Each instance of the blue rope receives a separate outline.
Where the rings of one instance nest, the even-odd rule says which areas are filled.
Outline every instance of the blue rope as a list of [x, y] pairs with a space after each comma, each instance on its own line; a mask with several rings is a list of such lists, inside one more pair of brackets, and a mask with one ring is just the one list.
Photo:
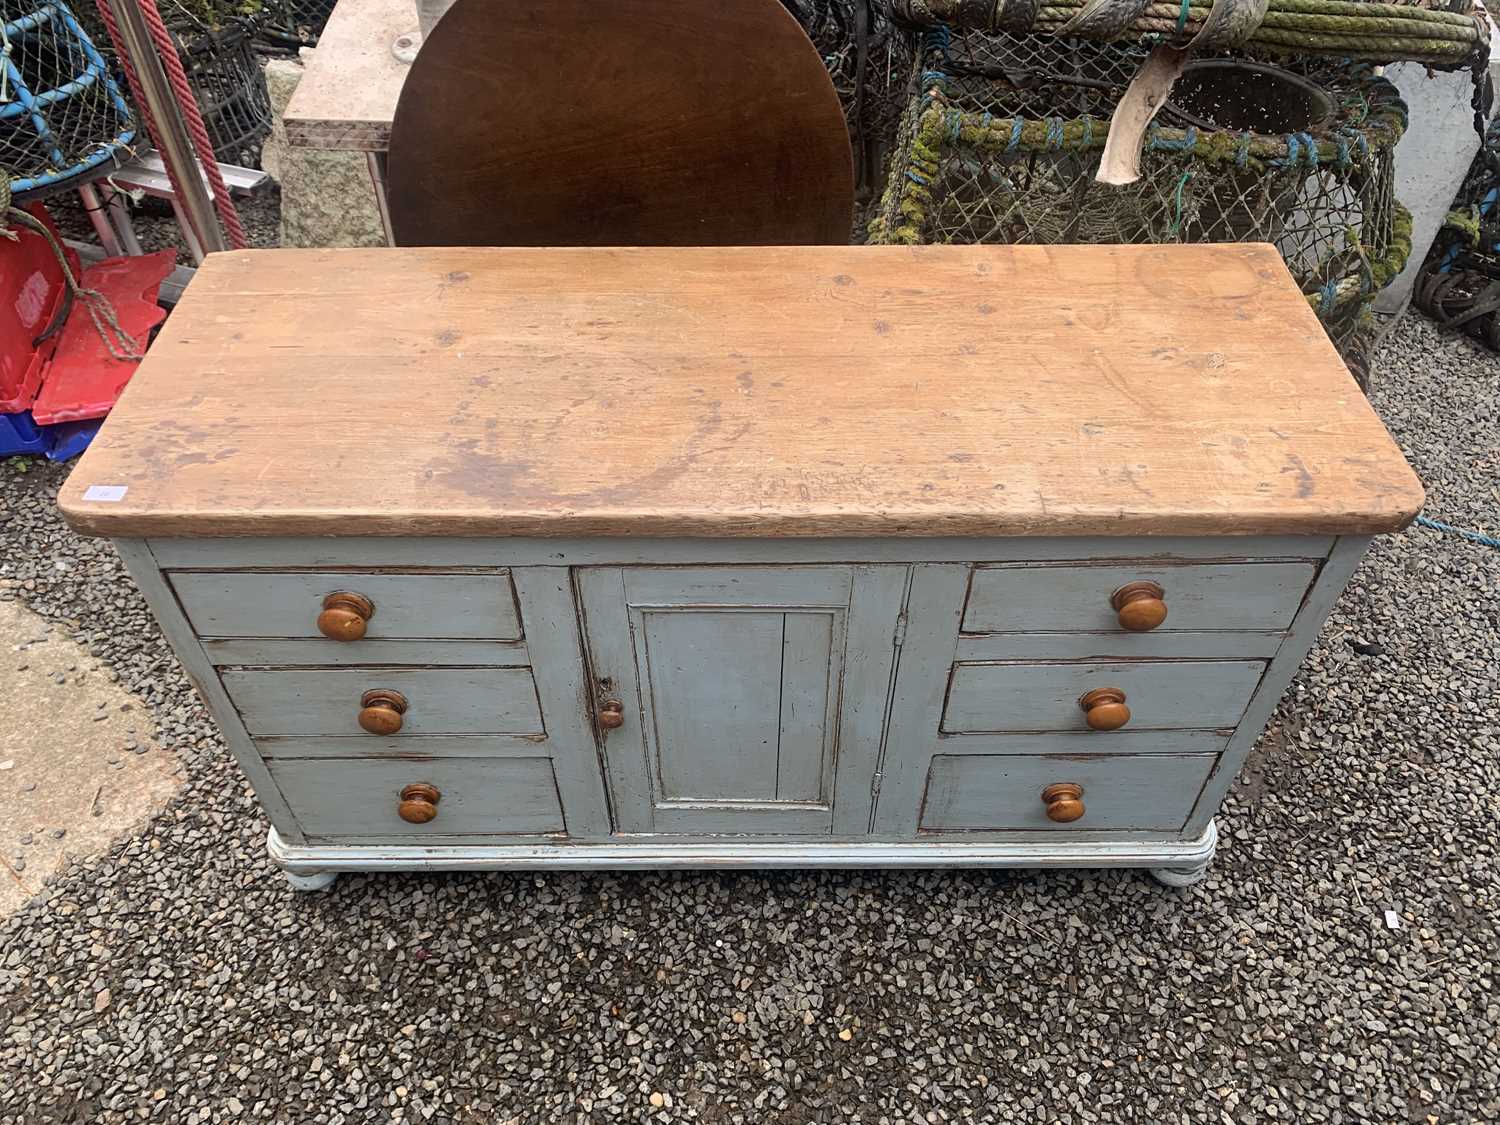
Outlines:
[[1334, 279], [1329, 281], [1321, 288], [1320, 315], [1325, 317], [1331, 313], [1335, 303], [1338, 281]]
[[1427, 528], [1455, 535], [1478, 544], [1495, 548], [1500, 548], [1500, 538], [1493, 537], [1482, 533], [1456, 527], [1447, 523], [1422, 516], [1417, 516], [1414, 523]]
[[1063, 147], [1063, 119], [1054, 117], [1047, 122], [1046, 142], [1049, 147], [1059, 150]]
[[1170, 236], [1174, 238], [1178, 235], [1181, 226], [1183, 207], [1183, 193], [1184, 189], [1193, 176], [1193, 170], [1184, 172], [1177, 185], [1175, 192], [1175, 214], [1169, 229]]
[[1243, 168], [1247, 166], [1252, 142], [1254, 134], [1247, 130], [1241, 135], [1237, 144], [1235, 159], [1235, 164], [1239, 167]]
[[1019, 116], [1013, 120], [1011, 136], [1005, 150], [1008, 154], [1014, 151], [1018, 148], [1022, 137], [1023, 121]]
[[932, 180], [913, 170], [908, 170], [906, 176], [909, 180], [922, 186], [929, 186]]
[[945, 115], [946, 138], [950, 144], [958, 142], [960, 138], [962, 123], [962, 114], [957, 108], [950, 108]]
[[1093, 117], [1086, 115], [1082, 118], [1083, 126], [1083, 134], [1080, 147], [1084, 149], [1089, 149], [1092, 145], [1094, 126]]
[[1196, 127], [1188, 125], [1181, 138], [1171, 139], [1163, 137], [1154, 121], [1148, 132], [1148, 141], [1146, 147], [1149, 150], [1176, 151], [1189, 151], [1193, 149], [1198, 138]]
[[1181, 5], [1176, 27], [1175, 34], [1180, 35], [1184, 30], [1188, 19], [1190, 6], [1190, 0], [1181, 0]]

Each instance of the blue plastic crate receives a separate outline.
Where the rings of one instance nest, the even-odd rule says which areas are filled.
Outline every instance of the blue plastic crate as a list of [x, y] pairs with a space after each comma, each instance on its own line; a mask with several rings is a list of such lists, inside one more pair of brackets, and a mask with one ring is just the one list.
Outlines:
[[28, 410], [17, 413], [0, 414], [0, 456], [23, 454], [50, 454], [54, 443], [54, 435], [50, 432], [51, 428], [38, 426]]
[[60, 462], [69, 460], [84, 451], [98, 432], [103, 419], [64, 423], [48, 426], [41, 428], [49, 432], [53, 447], [46, 452], [48, 459]]

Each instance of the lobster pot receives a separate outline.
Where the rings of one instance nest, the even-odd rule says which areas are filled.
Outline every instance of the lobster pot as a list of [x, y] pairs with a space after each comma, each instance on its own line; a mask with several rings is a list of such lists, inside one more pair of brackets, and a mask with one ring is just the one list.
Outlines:
[[1425, 260], [1414, 289], [1414, 303], [1445, 326], [1461, 331], [1494, 350], [1500, 351], [1500, 118], [1491, 121], [1482, 145]]
[[891, 22], [882, 0], [782, 0], [783, 4], [801, 24], [825, 63], [848, 123], [863, 214], [856, 231], [862, 237], [874, 201], [880, 191], [896, 134], [909, 101], [908, 90], [918, 39], [912, 32]]
[[11, 191], [17, 193], [47, 187], [110, 161], [135, 138], [134, 117], [96, 47], [62, 0], [33, 6], [0, 0], [4, 53], [0, 57], [0, 180], [9, 178]]
[[288, 41], [315, 46], [334, 8], [335, 0], [270, 0], [262, 6], [262, 32], [277, 31], [284, 37], [276, 46], [284, 46]]
[[272, 109], [264, 76], [252, 47], [256, 25], [249, 20], [233, 19], [222, 26], [189, 35], [174, 29], [173, 37], [218, 161], [254, 167], [259, 164], [261, 146], [272, 127]]
[[1141, 179], [1119, 188], [1094, 181], [1114, 108], [1146, 54], [1142, 48], [973, 32], [951, 37], [942, 29], [926, 35], [885, 192], [869, 231], [875, 243], [1148, 243], [1261, 241], [1275, 244], [1336, 344], [1352, 346], [1374, 294], [1400, 272], [1410, 252], [1410, 219], [1393, 198], [1393, 149], [1405, 126], [1406, 111], [1394, 88], [1362, 65], [1313, 63], [1295, 70], [1242, 59], [1213, 58], [1191, 63], [1145, 137]]

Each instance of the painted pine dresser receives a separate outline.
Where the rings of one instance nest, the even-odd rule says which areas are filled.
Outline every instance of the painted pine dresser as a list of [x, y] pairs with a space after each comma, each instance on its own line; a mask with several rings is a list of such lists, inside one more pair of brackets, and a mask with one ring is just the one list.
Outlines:
[[1201, 877], [1215, 850], [1214, 813], [1373, 534], [1402, 528], [1420, 508], [1421, 488], [1269, 246], [1024, 247], [279, 251], [220, 253], [207, 260], [60, 499], [75, 528], [112, 538], [213, 712], [271, 822], [270, 851], [297, 888], [324, 887], [342, 870], [695, 866], [1136, 866], [1178, 885]]

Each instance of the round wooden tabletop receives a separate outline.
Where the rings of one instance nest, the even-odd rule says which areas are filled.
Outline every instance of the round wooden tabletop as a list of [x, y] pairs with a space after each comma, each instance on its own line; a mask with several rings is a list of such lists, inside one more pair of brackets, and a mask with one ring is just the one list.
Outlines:
[[392, 230], [399, 245], [751, 245], [847, 243], [852, 222], [854, 170], [841, 106], [817, 51], [779, 0], [608, 0], [458, 0], [438, 24], [410, 69], [395, 113], [389, 154], [388, 193]]

